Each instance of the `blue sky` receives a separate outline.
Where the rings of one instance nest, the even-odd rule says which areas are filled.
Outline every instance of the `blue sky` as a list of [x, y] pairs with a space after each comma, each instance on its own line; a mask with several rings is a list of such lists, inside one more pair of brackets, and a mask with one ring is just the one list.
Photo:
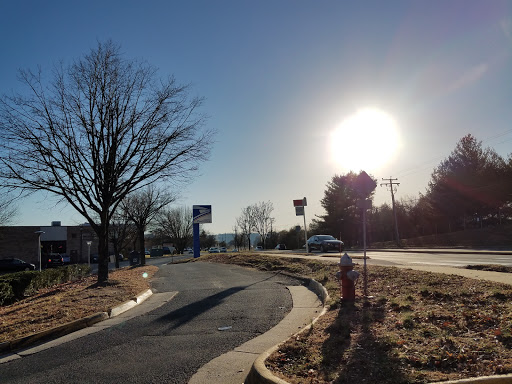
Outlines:
[[[461, 137], [470, 133], [505, 157], [512, 152], [512, 1], [293, 1], [289, 0], [273, 1], [25, 1], [15, 2], [0, 0], [0, 94], [19, 88], [16, 78], [18, 68], [36, 68], [39, 64], [48, 75], [53, 64], [61, 60], [66, 63], [86, 53], [100, 41], [110, 39], [120, 44], [126, 57], [142, 58], [158, 68], [161, 77], [173, 74], [181, 83], [192, 83], [192, 94], [206, 97], [203, 112], [209, 115], [208, 126], [218, 131], [211, 157], [180, 191], [179, 205], [212, 204], [214, 222], [203, 227], [213, 233], [230, 232], [243, 207], [262, 201], [271, 201], [274, 206], [275, 228], [279, 230], [302, 224], [302, 217], [295, 216], [292, 200], [307, 197], [306, 220], [323, 213], [320, 203], [327, 182], [335, 175], [362, 169], [378, 178], [398, 178], [397, 198], [415, 198], [425, 190], [433, 168], [449, 155]], [[44, 193], [22, 200], [15, 225], [47, 225], [56, 220], [65, 225], [74, 225], [85, 220]], [[342, 135], [333, 147], [333, 132], [362, 109], [383, 112], [394, 121], [394, 140], [375, 140], [382, 121], [373, 120], [373, 131], [366, 125], [357, 125], [351, 130], [361, 133], [363, 142]], [[390, 192], [379, 186], [375, 198], [375, 204], [390, 203]], [[396, 148], [386, 155], [384, 148]]]

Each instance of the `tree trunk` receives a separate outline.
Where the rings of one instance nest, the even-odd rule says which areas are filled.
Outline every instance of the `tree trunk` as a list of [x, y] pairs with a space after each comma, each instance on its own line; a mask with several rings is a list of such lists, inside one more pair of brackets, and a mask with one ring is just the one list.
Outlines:
[[101, 284], [108, 282], [108, 263], [109, 227], [108, 212], [103, 212], [100, 216], [100, 224], [97, 228], [98, 242], [98, 251], [99, 255], [98, 266], [98, 283]]
[[108, 280], [108, 228], [103, 228], [98, 235], [98, 242], [99, 240], [98, 249], [99, 254], [98, 269], [98, 284], [106, 283]]
[[115, 264], [115, 268], [118, 269], [119, 269], [120, 265], [119, 264], [119, 259], [118, 254], [119, 250], [118, 249], [117, 242], [114, 242], [114, 250]]
[[140, 265], [144, 265], [146, 264], [145, 259], [145, 246], [144, 231], [144, 227], [140, 227], [139, 230], [139, 238], [140, 258]]

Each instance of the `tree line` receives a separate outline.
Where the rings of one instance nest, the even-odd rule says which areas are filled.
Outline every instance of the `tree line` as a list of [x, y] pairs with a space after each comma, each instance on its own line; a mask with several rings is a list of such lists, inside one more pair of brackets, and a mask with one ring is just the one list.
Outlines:
[[[445, 233], [474, 228], [506, 224], [512, 222], [512, 153], [505, 159], [490, 148], [483, 148], [482, 143], [469, 133], [461, 139], [449, 156], [445, 159], [433, 170], [427, 189], [416, 198], [406, 197], [396, 201], [397, 222], [401, 239]], [[358, 174], [351, 172], [344, 175], [334, 175], [327, 185], [321, 203], [326, 213], [314, 219], [310, 229], [311, 233], [328, 233], [340, 238], [349, 246], [361, 244], [362, 238], [361, 216], [362, 212], [357, 203], [360, 198], [355, 187]], [[396, 240], [393, 223], [393, 209], [388, 203], [367, 210], [367, 234], [369, 242], [382, 242]], [[372, 193], [369, 198], [374, 198]]]

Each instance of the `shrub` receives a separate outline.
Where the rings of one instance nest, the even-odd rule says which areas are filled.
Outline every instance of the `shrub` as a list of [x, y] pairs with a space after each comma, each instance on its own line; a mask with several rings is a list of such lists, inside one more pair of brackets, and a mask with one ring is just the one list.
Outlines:
[[14, 292], [13, 292], [11, 284], [5, 281], [0, 281], [0, 306], [6, 305], [14, 301]]
[[40, 272], [36, 271], [27, 271], [8, 274], [0, 277], [0, 305], [8, 305], [27, 296], [32, 295], [40, 289], [49, 287], [69, 281], [73, 281], [90, 274], [90, 267], [86, 265], [69, 265], [67, 266], [51, 269], [47, 269]]

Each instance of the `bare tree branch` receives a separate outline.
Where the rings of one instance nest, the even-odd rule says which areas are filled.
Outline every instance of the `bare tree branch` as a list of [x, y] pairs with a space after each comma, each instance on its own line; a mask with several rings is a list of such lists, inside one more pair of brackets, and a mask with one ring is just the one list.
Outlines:
[[0, 101], [0, 177], [4, 186], [28, 192], [44, 190], [54, 194], [68, 203], [86, 218], [98, 235], [100, 259], [98, 281], [108, 280], [108, 225], [120, 203], [131, 193], [156, 182], [169, 181], [177, 182], [185, 180], [208, 157], [214, 132], [205, 128], [205, 116], [199, 112], [203, 99], [189, 96], [189, 86], [177, 84], [173, 77], [158, 82], [155, 69], [146, 63], [122, 58], [118, 45], [109, 41], [101, 44], [67, 68], [62, 65], [55, 67], [53, 79], [46, 85], [40, 72], [20, 71], [20, 80], [28, 89], [28, 94], [3, 96]]

